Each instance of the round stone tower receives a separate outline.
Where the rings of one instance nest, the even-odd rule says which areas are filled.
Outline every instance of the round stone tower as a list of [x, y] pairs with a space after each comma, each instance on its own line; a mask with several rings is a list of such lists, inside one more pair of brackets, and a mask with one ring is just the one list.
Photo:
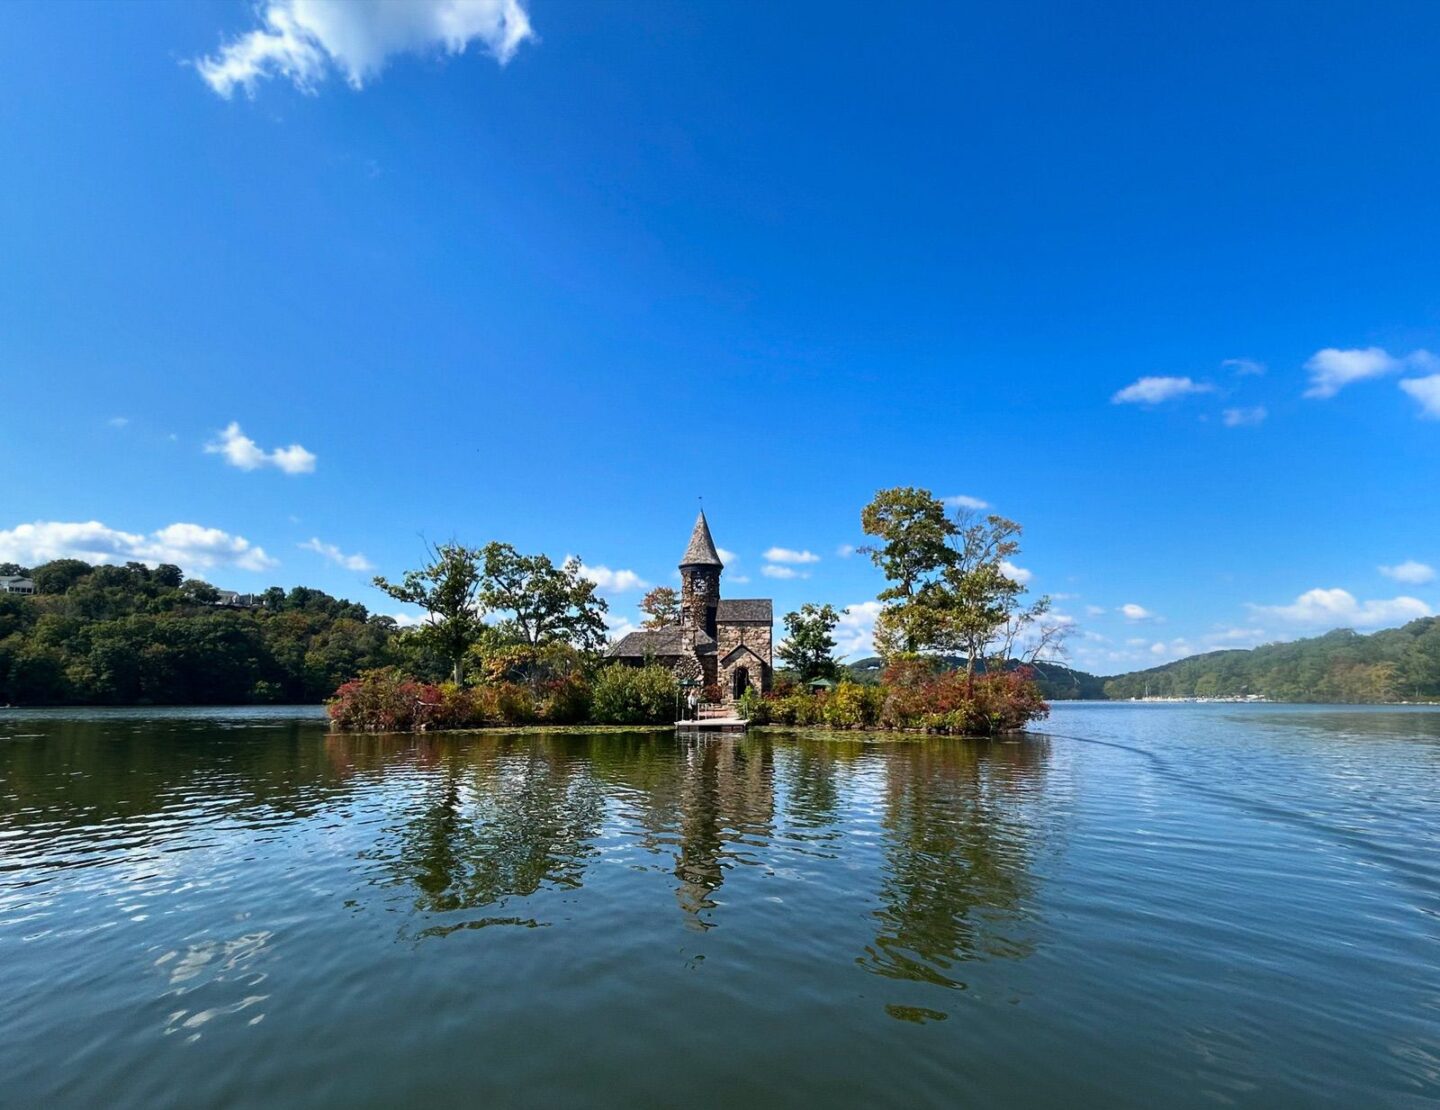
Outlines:
[[690, 634], [690, 646], [693, 651], [693, 634], [700, 630], [713, 638], [716, 634], [716, 616], [720, 593], [720, 578], [723, 566], [717, 552], [703, 510], [698, 515], [688, 546], [679, 564], [682, 579], [681, 602], [681, 631]]

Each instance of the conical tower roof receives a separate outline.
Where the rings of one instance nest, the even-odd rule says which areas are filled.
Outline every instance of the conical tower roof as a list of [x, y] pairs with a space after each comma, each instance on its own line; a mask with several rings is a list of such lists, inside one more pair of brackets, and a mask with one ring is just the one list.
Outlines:
[[723, 569], [723, 564], [716, 550], [703, 509], [697, 517], [688, 545], [679, 566], [715, 566]]

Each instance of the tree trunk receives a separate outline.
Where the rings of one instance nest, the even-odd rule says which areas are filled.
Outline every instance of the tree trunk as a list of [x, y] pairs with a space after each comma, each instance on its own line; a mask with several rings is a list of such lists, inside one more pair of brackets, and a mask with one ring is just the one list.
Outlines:
[[456, 657], [454, 661], [453, 678], [454, 683], [458, 686], [463, 685], [463, 657]]

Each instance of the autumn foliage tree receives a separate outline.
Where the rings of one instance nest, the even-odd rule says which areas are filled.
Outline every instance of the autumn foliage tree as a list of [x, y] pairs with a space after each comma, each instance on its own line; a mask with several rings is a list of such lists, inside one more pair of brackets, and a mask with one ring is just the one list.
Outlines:
[[646, 616], [641, 627], [652, 630], [678, 626], [680, 621], [680, 601], [678, 592], [673, 587], [659, 586], [650, 590], [639, 603], [639, 609]]

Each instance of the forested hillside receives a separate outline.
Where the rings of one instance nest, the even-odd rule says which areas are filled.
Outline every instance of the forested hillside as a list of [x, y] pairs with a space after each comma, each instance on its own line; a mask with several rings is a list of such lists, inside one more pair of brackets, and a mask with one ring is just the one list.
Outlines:
[[319, 703], [363, 668], [384, 665], [395, 626], [391, 618], [370, 616], [364, 607], [309, 588], [268, 589], [248, 607], [221, 607], [219, 591], [204, 581], [184, 579], [178, 566], [150, 568], [140, 563], [96, 567], [68, 558], [34, 568], [0, 567], [0, 573], [26, 573], [36, 581], [36, 595], [0, 594], [0, 704], [168, 704]]
[[1422, 618], [1399, 628], [1363, 635], [1350, 630], [1337, 630], [1319, 637], [1252, 649], [1213, 652], [1105, 680], [1104, 691], [1110, 698], [1157, 697], [1199, 697], [1257, 694], [1276, 701], [1362, 703], [1440, 699], [1440, 618]]

